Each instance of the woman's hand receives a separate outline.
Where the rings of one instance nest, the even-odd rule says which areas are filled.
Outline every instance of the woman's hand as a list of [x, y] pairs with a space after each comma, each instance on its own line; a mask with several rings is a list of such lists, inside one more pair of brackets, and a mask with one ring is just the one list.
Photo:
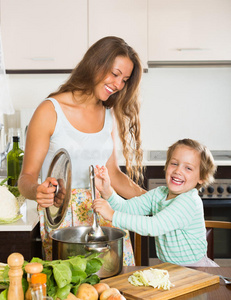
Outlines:
[[57, 180], [55, 178], [49, 177], [43, 182], [43, 183], [37, 186], [36, 195], [36, 200], [37, 202], [40, 206], [45, 208], [53, 205], [54, 203], [54, 199], [56, 188], [56, 187], [58, 184]]
[[110, 181], [110, 177], [109, 177], [107, 168], [105, 166], [99, 167], [101, 166], [96, 165], [95, 170], [95, 184], [97, 189], [101, 194], [104, 199], [109, 199], [113, 192]]
[[92, 208], [104, 218], [105, 220], [112, 221], [114, 213], [114, 211], [111, 207], [109, 203], [105, 200], [101, 198], [98, 198], [93, 201], [93, 203]]

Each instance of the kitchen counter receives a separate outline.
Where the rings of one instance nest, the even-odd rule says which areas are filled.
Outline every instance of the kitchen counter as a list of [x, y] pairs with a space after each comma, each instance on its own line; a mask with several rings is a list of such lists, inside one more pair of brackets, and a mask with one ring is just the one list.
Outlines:
[[[165, 166], [165, 162], [167, 161], [163, 160], [150, 160], [144, 159], [143, 162], [143, 166]], [[218, 166], [231, 166], [231, 160], [215, 160], [215, 164]], [[125, 160], [120, 157], [119, 159], [118, 157], [118, 162], [119, 166], [125, 166]]]
[[40, 229], [39, 216], [37, 210], [37, 202], [30, 200], [26, 200], [24, 204], [21, 206], [20, 211], [23, 216], [17, 221], [13, 223], [2, 225], [0, 225], [0, 262], [6, 263], [9, 255], [14, 252], [18, 252], [22, 254], [25, 260], [30, 261], [34, 257], [38, 257], [42, 258], [42, 247], [40, 233]]
[[[143, 161], [143, 166], [164, 166], [166, 161], [166, 151], [160, 150], [161, 151], [149, 150], [144, 150]], [[217, 166], [231, 166], [231, 151], [211, 151]], [[118, 159], [118, 164], [121, 166], [125, 166], [125, 161], [124, 159], [121, 151], [118, 151], [117, 155]]]
[[[143, 166], [165, 166], [165, 162], [167, 161], [164, 160], [151, 160], [153, 161], [147, 160], [143, 160]], [[215, 160], [215, 164], [218, 166], [231, 166], [231, 160]], [[119, 165], [124, 166], [125, 166], [125, 162], [123, 161], [119, 161]], [[123, 164], [120, 164], [121, 163]]]
[[17, 221], [13, 223], [7, 224], [1, 224], [0, 227], [0, 232], [3, 231], [32, 231], [38, 223], [39, 221], [39, 216], [37, 210], [37, 202], [32, 200], [26, 200], [20, 209], [20, 213], [24, 216], [22, 218]]

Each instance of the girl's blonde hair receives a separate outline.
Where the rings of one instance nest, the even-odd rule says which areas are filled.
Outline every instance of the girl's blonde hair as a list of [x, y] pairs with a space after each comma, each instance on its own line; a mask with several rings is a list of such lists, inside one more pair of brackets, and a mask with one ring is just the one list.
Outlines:
[[61, 93], [70, 92], [74, 93], [76, 91], [80, 92], [84, 95], [89, 95], [93, 94], [95, 86], [104, 79], [107, 74], [111, 71], [114, 62], [117, 56], [128, 57], [133, 63], [133, 70], [129, 79], [122, 90], [110, 96], [108, 100], [102, 103], [107, 108], [113, 108], [114, 113], [117, 123], [118, 133], [122, 143], [124, 156], [126, 161], [126, 169], [130, 178], [134, 179], [137, 183], [139, 179], [143, 180], [143, 169], [142, 164], [143, 156], [143, 152], [141, 148], [140, 125], [140, 120], [139, 115], [140, 111], [139, 94], [139, 87], [142, 74], [142, 66], [138, 55], [123, 39], [113, 36], [109, 36], [101, 39], [91, 46], [86, 53], [83, 58], [72, 72], [67, 82], [60, 86], [57, 92], [51, 94], [47, 97], [51, 97]]
[[207, 147], [194, 140], [190, 139], [181, 139], [183, 140], [178, 140], [178, 141], [168, 148], [167, 155], [167, 159], [166, 161], [164, 170], [166, 171], [167, 168], [170, 160], [175, 149], [179, 146], [187, 146], [199, 152], [201, 158], [200, 165], [200, 180], [203, 180], [203, 183], [196, 186], [197, 189], [200, 189], [201, 187], [205, 187], [214, 182], [214, 175], [216, 171], [217, 168], [214, 162], [213, 156]]

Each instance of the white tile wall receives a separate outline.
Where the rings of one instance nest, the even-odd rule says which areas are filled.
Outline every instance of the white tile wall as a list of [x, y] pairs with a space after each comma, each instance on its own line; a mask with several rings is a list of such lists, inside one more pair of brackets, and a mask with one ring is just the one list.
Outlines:
[[[196, 139], [205, 144], [212, 150], [231, 150], [231, 72], [231, 68], [226, 67], [216, 68], [157, 68], [149, 69], [147, 75], [144, 72], [141, 87], [141, 123], [143, 146], [144, 150], [166, 150], [168, 146], [180, 138], [188, 137]], [[25, 75], [8, 75], [10, 89], [15, 110], [19, 111], [22, 109], [34, 108], [51, 92], [55, 91], [69, 76], [69, 74], [27, 74]], [[17, 124], [20, 122], [20, 113], [16, 117], [13, 121]]]

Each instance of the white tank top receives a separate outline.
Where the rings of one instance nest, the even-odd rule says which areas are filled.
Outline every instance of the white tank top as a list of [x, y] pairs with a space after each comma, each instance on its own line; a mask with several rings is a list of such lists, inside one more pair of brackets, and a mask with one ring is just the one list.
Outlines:
[[85, 133], [81, 132], [72, 126], [66, 117], [57, 101], [53, 98], [48, 98], [45, 100], [49, 100], [53, 103], [57, 116], [57, 120], [54, 132], [50, 139], [50, 146], [42, 167], [41, 178], [43, 182], [46, 178], [49, 167], [55, 152], [62, 148], [66, 149], [70, 155], [72, 167], [72, 188], [90, 188], [89, 177], [89, 166], [98, 164], [99, 166], [105, 165], [112, 153], [113, 149], [113, 142], [111, 134], [113, 127], [113, 120], [110, 109], [105, 109], [105, 116], [104, 127], [100, 132], [94, 133]]

